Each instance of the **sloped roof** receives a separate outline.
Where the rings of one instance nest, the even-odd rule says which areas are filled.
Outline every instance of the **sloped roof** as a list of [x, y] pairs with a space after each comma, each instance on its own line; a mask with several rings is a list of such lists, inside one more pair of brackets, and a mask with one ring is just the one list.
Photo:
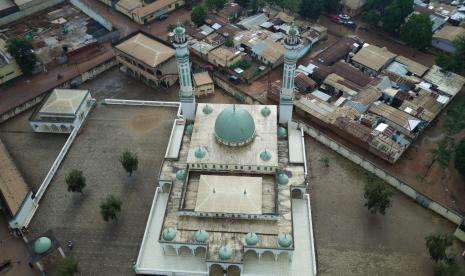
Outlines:
[[151, 67], [155, 67], [167, 60], [174, 57], [175, 51], [174, 49], [164, 44], [141, 33], [139, 33], [125, 41], [117, 45], [116, 48], [121, 51], [128, 55], [133, 57], [143, 62]]
[[210, 76], [208, 72], [203, 72], [199, 73], [193, 74], [193, 77], [195, 84], [198, 86], [213, 83], [213, 81]]
[[375, 71], [378, 71], [397, 55], [384, 48], [386, 47], [381, 48], [373, 45], [369, 45], [364, 47], [358, 51], [352, 59], [354, 61]]
[[55, 89], [49, 96], [44, 104], [41, 108], [39, 112], [42, 115], [75, 115], [84, 100], [89, 92], [88, 90], [62, 89]]
[[452, 26], [446, 25], [448, 26], [445, 26], [434, 34], [433, 33], [433, 38], [437, 38], [446, 40], [452, 42], [456, 39], [461, 36], [465, 36], [465, 28], [461, 27]]

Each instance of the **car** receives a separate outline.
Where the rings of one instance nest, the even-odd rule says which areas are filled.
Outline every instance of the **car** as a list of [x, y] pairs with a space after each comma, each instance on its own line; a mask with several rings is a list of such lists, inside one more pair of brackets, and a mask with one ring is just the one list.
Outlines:
[[235, 84], [241, 83], [240, 82], [240, 80], [237, 76], [233, 75], [229, 75], [228, 78], [228, 80]]
[[168, 15], [164, 14], [163, 14], [157, 17], [158, 22], [159, 21], [162, 21], [167, 19], [168, 17]]
[[344, 23], [342, 19], [338, 16], [337, 15], [333, 15], [332, 17], [331, 15], [331, 21], [338, 24], [342, 24]]
[[339, 14], [338, 16], [341, 20], [345, 21], [349, 21], [351, 19], [350, 16], [349, 16], [345, 14]]
[[356, 29], [357, 26], [355, 22], [348, 20], [350, 21], [345, 21], [343, 24], [348, 27], [354, 29]]

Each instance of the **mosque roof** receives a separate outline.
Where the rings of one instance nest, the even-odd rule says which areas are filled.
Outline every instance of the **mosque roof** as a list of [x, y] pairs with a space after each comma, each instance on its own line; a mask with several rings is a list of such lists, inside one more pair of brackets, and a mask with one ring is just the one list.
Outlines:
[[218, 116], [215, 123], [215, 136], [223, 143], [245, 143], [251, 140], [255, 134], [255, 125], [254, 120], [249, 112], [243, 108], [239, 106], [234, 105], [224, 109]]
[[37, 239], [34, 244], [34, 252], [37, 254], [42, 254], [48, 251], [52, 247], [52, 243], [50, 239], [47, 237], [41, 237]]

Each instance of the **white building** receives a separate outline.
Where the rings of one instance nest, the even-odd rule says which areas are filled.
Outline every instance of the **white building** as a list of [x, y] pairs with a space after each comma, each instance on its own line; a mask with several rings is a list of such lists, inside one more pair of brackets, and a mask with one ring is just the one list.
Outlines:
[[36, 110], [31, 116], [29, 120], [31, 126], [35, 132], [60, 133], [71, 133], [73, 129], [79, 127], [83, 122], [87, 116], [95, 102], [88, 90], [59, 89], [55, 89]]

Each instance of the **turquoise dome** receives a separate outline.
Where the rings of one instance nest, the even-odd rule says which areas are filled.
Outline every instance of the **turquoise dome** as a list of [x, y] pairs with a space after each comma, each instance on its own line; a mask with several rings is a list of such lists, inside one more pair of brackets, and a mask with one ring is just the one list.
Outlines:
[[286, 185], [289, 181], [289, 179], [287, 175], [288, 174], [283, 173], [279, 173], [277, 179], [278, 184], [282, 185]]
[[254, 121], [250, 113], [242, 107], [234, 105], [226, 108], [220, 113], [216, 119], [215, 126], [215, 135], [218, 141], [223, 144], [230, 146], [240, 146], [248, 143], [252, 141], [255, 135], [255, 126]]
[[167, 228], [163, 230], [162, 237], [165, 241], [173, 241], [176, 236], [176, 229], [172, 228]]
[[282, 139], [286, 137], [287, 135], [287, 131], [286, 129], [282, 127], [278, 127], [277, 133], [278, 137]]
[[186, 175], [186, 171], [183, 169], [181, 169], [177, 171], [176, 174], [176, 179], [182, 181], [185, 179]]
[[222, 246], [219, 250], [218, 255], [219, 253], [219, 258], [222, 260], [227, 260], [231, 258], [232, 256], [232, 249], [228, 246]]
[[204, 114], [209, 114], [213, 112], [213, 110], [211, 106], [207, 104], [207, 105], [204, 106], [202, 110]]
[[269, 161], [271, 158], [272, 157], [270, 152], [266, 150], [260, 153], [260, 159], [263, 161]]
[[208, 233], [204, 230], [199, 230], [195, 232], [194, 237], [195, 241], [201, 243], [205, 243], [208, 239]]
[[188, 124], [190, 125], [187, 125], [185, 132], [186, 130], [186, 134], [191, 135], [193, 132], [193, 124]]
[[195, 157], [200, 159], [204, 157], [205, 157], [206, 153], [205, 149], [201, 148], [203, 147], [198, 147], [195, 151]]
[[248, 246], [255, 246], [258, 242], [258, 237], [254, 232], [250, 232], [248, 233], [247, 233], [245, 237], [245, 241]]
[[262, 116], [267, 117], [271, 114], [271, 110], [266, 106], [262, 108], [260, 112], [261, 112]]
[[37, 254], [42, 254], [46, 252], [51, 249], [52, 244], [51, 240], [47, 237], [41, 237], [37, 239], [34, 244], [34, 252]]
[[278, 237], [278, 244], [280, 247], [287, 248], [291, 246], [292, 242], [292, 236], [289, 234], [279, 234]]

